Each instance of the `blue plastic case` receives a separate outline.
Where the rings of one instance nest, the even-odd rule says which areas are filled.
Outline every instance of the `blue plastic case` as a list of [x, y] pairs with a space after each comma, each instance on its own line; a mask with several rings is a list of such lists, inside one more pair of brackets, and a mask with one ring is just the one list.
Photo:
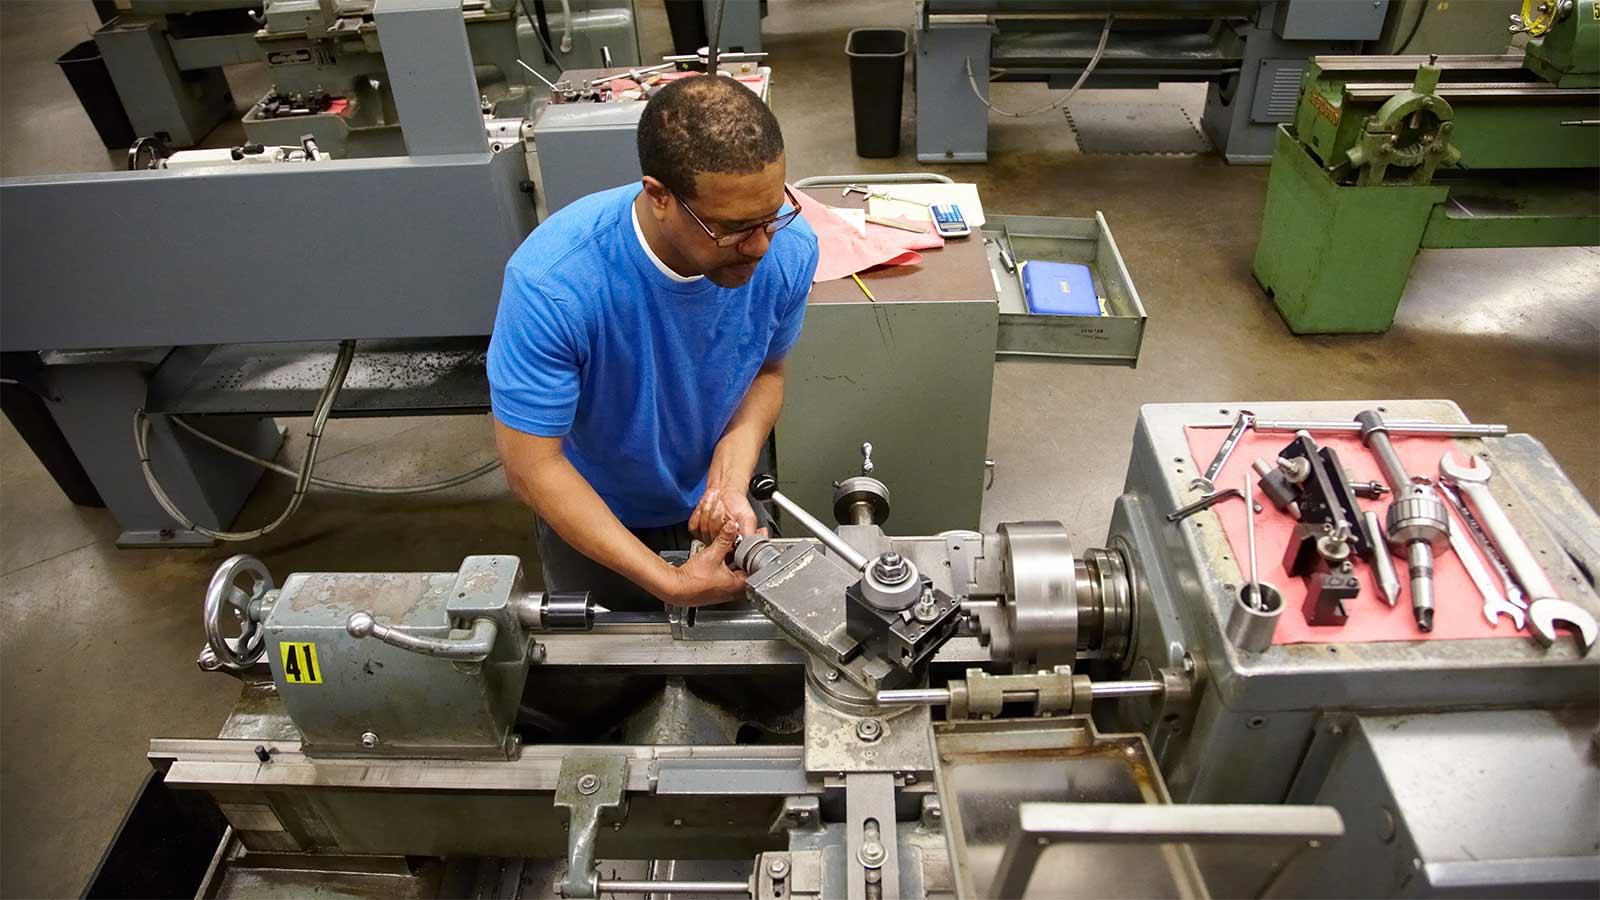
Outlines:
[[1031, 313], [1052, 315], [1098, 316], [1102, 313], [1089, 265], [1048, 261], [1025, 261], [1020, 265], [1025, 298]]

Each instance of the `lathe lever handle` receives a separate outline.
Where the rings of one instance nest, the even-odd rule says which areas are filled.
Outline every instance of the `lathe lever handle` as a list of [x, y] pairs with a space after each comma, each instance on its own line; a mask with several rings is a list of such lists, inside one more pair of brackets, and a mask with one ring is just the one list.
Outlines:
[[749, 491], [751, 496], [761, 502], [772, 501], [855, 571], [862, 571], [869, 561], [865, 556], [792, 500], [776, 489], [776, 481], [772, 475], [761, 472], [752, 478]]
[[498, 625], [493, 619], [479, 617], [473, 623], [470, 636], [463, 638], [441, 638], [421, 637], [377, 622], [369, 612], [359, 611], [351, 615], [347, 622], [347, 633], [358, 639], [372, 637], [390, 645], [413, 652], [457, 661], [480, 662], [488, 658], [497, 637]]

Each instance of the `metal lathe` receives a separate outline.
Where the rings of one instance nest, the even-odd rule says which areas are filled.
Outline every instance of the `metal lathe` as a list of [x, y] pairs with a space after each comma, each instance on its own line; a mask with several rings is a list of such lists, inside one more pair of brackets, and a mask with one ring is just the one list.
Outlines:
[[[1201, 467], [1185, 435], [1235, 422], [1233, 405], [1147, 405], [1137, 423], [1125, 487], [1101, 547], [1075, 547], [1057, 522], [1007, 522], [992, 531], [892, 536], [894, 471], [839, 475], [829, 527], [762, 478], [752, 490], [778, 507], [787, 536], [742, 538], [731, 562], [749, 574], [746, 604], [624, 616], [605, 609], [606, 597], [533, 591], [525, 564], [512, 556], [468, 556], [456, 572], [297, 573], [278, 583], [259, 561], [239, 555], [223, 563], [206, 592], [201, 669], [240, 678], [241, 698], [215, 738], [152, 740], [153, 777], [129, 822], [158, 795], [174, 811], [161, 825], [170, 842], [197, 832], [196, 897], [284, 896], [314, 889], [346, 896], [602, 896], [897, 897], [1593, 895], [1600, 879], [1597, 747], [1600, 659], [1564, 633], [1549, 647], [1513, 633], [1493, 639], [1281, 644], [1248, 650], [1229, 636], [1246, 569], [1225, 538], [1215, 505], [1173, 522], [1168, 514], [1193, 501]], [[1452, 452], [1491, 455], [1507, 512], [1565, 600], [1594, 616], [1600, 521], [1536, 439], [1516, 435], [1454, 438]], [[1413, 421], [1458, 434], [1500, 435], [1445, 401], [1385, 401], [1391, 429]], [[1350, 421], [1372, 402], [1254, 403], [1257, 419]], [[137, 827], [127, 825], [100, 874], [121, 873]], [[138, 893], [136, 883], [96, 883], [90, 891]], [[1468, 600], [1441, 590], [1439, 607]]]
[[1297, 334], [1384, 332], [1391, 326], [1419, 250], [1431, 248], [1594, 246], [1600, 242], [1600, 5], [1592, 0], [1526, 0], [1520, 7], [1508, 3], [1510, 32], [1528, 35], [1526, 47], [1512, 53], [1381, 57], [1317, 56], [1307, 66], [1293, 120], [1278, 126], [1259, 242], [1251, 269], [1290, 329]]

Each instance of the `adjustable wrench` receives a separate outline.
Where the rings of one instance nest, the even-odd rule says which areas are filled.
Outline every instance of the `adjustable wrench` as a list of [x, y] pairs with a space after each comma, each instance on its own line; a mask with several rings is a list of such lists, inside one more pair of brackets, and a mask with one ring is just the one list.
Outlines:
[[1493, 474], [1491, 468], [1479, 458], [1473, 457], [1471, 466], [1460, 465], [1448, 452], [1441, 457], [1439, 465], [1441, 477], [1458, 486], [1479, 522], [1487, 532], [1528, 595], [1533, 598], [1528, 608], [1528, 617], [1533, 635], [1545, 647], [1551, 646], [1556, 639], [1555, 626], [1564, 624], [1573, 629], [1583, 654], [1587, 654], [1600, 634], [1600, 626], [1591, 614], [1572, 603], [1560, 600], [1554, 586], [1533, 553], [1488, 488], [1487, 483]]

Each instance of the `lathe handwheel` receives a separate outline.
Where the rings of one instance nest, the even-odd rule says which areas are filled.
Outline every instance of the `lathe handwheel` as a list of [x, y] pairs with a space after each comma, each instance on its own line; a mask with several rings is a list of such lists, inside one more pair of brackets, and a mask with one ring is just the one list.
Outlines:
[[[243, 669], [253, 664], [261, 657], [264, 647], [263, 634], [250, 612], [251, 605], [264, 597], [274, 587], [272, 579], [263, 563], [251, 556], [242, 554], [233, 556], [221, 564], [209, 582], [204, 605], [204, 627], [209, 647], [221, 664], [232, 669]], [[222, 620], [225, 608], [234, 609], [242, 623], [236, 651], [224, 637]], [[241, 588], [237, 582], [242, 575], [251, 576], [248, 590]]]

